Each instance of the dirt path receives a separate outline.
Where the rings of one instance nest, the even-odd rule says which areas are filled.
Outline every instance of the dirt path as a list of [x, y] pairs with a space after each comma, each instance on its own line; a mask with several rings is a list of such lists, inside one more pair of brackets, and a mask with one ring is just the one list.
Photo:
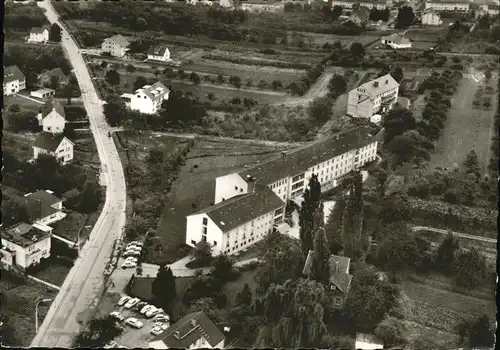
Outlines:
[[491, 135], [493, 127], [494, 115], [497, 103], [496, 98], [492, 99], [493, 105], [490, 110], [483, 110], [473, 109], [472, 103], [474, 99], [474, 95], [478, 88], [478, 84], [472, 79], [470, 75], [464, 75], [457, 92], [451, 101], [452, 105], [447, 118], [443, 132], [437, 144], [435, 152], [431, 157], [429, 169], [434, 169], [435, 167], [448, 168], [462, 164], [470, 150], [475, 150], [478, 156], [479, 166], [486, 171], [490, 156]]

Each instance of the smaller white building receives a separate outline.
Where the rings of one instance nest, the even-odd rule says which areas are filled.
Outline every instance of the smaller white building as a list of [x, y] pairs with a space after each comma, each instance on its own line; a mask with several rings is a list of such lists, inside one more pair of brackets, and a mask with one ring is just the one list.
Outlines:
[[52, 109], [49, 113], [44, 116], [41, 112], [37, 116], [39, 123], [42, 127], [44, 132], [55, 134], [63, 133], [65, 128], [66, 121], [66, 117], [64, 107], [58, 103], [54, 102]]
[[110, 53], [111, 56], [120, 58], [124, 56], [129, 49], [130, 42], [126, 38], [121, 35], [115, 35], [111, 37], [104, 40], [101, 47], [102, 52]]
[[225, 338], [223, 334], [214, 323], [208, 317], [202, 310], [197, 312], [190, 313], [182, 317], [163, 332], [149, 341], [149, 348], [156, 349], [224, 349]]
[[55, 90], [48, 88], [43, 88], [38, 90], [32, 91], [31, 90], [30, 95], [33, 97], [45, 100], [52, 98], [54, 95], [55, 97]]
[[29, 35], [28, 42], [37, 43], [44, 43], [48, 42], [49, 38], [49, 32], [47, 28], [33, 27], [30, 31]]
[[500, 7], [498, 3], [491, 2], [486, 4], [480, 4], [479, 9], [476, 14], [476, 17], [487, 15], [491, 16], [495, 16], [499, 14]]
[[158, 112], [161, 108], [162, 102], [168, 100], [170, 91], [161, 82], [157, 82], [152, 85], [146, 85], [139, 89], [135, 91], [135, 93], [131, 99], [130, 104], [130, 109], [145, 114], [154, 114]]
[[360, 0], [332, 0], [331, 7], [339, 6], [345, 9], [352, 9], [356, 3], [361, 7], [366, 7], [370, 9], [375, 8], [379, 10], [383, 10], [386, 8], [391, 8], [393, 4], [393, 0], [364, 0], [358, 1]]
[[38, 136], [33, 145], [34, 159], [37, 159], [40, 154], [48, 154], [53, 156], [63, 164], [66, 164], [72, 160], [73, 160], [73, 151], [74, 143], [72, 142], [66, 137], [62, 133], [56, 134], [45, 132], [41, 132]]
[[63, 206], [62, 204], [63, 200], [54, 195], [53, 191], [47, 190], [40, 190], [36, 192], [25, 194], [24, 196], [27, 209], [31, 221], [37, 224], [48, 225], [61, 220], [66, 217], [66, 213], [63, 212]]
[[3, 95], [10, 95], [15, 94], [22, 90], [26, 89], [26, 77], [17, 66], [13, 65], [4, 68], [3, 92]]
[[165, 62], [170, 60], [170, 53], [169, 49], [165, 46], [157, 45], [152, 45], [148, 50], [147, 55], [147, 59], [150, 60], [161, 61]]
[[404, 36], [405, 35], [396, 33], [387, 36], [383, 36], [381, 39], [381, 43], [382, 45], [386, 45], [394, 49], [404, 49], [411, 48], [412, 44], [410, 40], [404, 37]]
[[50, 257], [51, 243], [52, 228], [36, 223], [32, 225], [22, 222], [8, 228], [2, 229], [1, 238], [1, 247], [2, 263], [8, 267], [13, 265], [19, 267], [24, 270], [29, 267], [39, 264], [42, 259], [46, 259]]
[[423, 11], [421, 20], [422, 24], [422, 25], [437, 26], [441, 25], [442, 23], [441, 17], [437, 11], [436, 11], [432, 8], [428, 8]]
[[369, 334], [358, 333], [356, 334], [355, 349], [368, 350], [382, 350], [384, 347], [383, 341], [373, 335]]

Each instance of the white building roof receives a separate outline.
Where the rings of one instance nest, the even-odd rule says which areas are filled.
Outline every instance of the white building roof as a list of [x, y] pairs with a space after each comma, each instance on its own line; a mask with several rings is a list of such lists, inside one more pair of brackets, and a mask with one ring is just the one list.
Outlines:
[[162, 99], [169, 91], [169, 89], [164, 86], [161, 82], [156, 82], [155, 84], [151, 85], [146, 85], [136, 91], [136, 93], [143, 93], [151, 99], [151, 100], [156, 101]]
[[374, 98], [379, 95], [390, 90], [397, 88], [399, 85], [395, 79], [393, 78], [391, 74], [387, 74], [363, 84], [359, 86], [356, 90], [357, 91], [366, 95], [370, 97], [370, 98]]

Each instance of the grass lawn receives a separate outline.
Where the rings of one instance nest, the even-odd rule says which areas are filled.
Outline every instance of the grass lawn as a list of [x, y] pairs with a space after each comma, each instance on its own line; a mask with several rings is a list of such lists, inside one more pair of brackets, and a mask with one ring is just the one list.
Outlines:
[[431, 157], [429, 170], [436, 167], [447, 168], [451, 168], [455, 165], [462, 164], [470, 150], [475, 150], [477, 155], [480, 168], [486, 171], [490, 158], [490, 153], [491, 135], [493, 128], [493, 119], [498, 103], [497, 98], [492, 99], [492, 106], [490, 110], [483, 110], [473, 109], [472, 103], [479, 84], [472, 79], [465, 76], [460, 83], [456, 94], [451, 101], [452, 105], [449, 111], [444, 130], [437, 144], [436, 150]]
[[20, 106], [22, 109], [29, 110], [34, 112], [38, 112], [41, 107], [43, 107], [43, 104], [35, 102], [32, 100], [16, 95], [11, 95], [7, 96], [4, 96], [4, 104], [5, 108], [7, 108], [12, 105], [16, 104]]
[[62, 286], [67, 275], [72, 268], [63, 263], [61, 263], [59, 259], [54, 257], [51, 257], [45, 266], [39, 271], [31, 273], [29, 274], [42, 280], [53, 284], [58, 286]]
[[[28, 347], [35, 334], [35, 306], [38, 300], [43, 299], [55, 299], [57, 292], [39, 283], [29, 280], [25, 283], [21, 283], [12, 278], [10, 275], [2, 271], [2, 277], [0, 280], [1, 303], [2, 313], [6, 320], [6, 326], [12, 330], [12, 339], [4, 339], [4, 343], [10, 343], [22, 347]], [[40, 325], [51, 304], [47, 302], [39, 304], [39, 319]]]
[[300, 32], [303, 36], [310, 38], [315, 45], [319, 45], [321, 46], [326, 43], [333, 44], [337, 41], [341, 42], [343, 46], [347, 46], [352, 44], [358, 42], [364, 45], [369, 44], [374, 41], [378, 41], [381, 37], [379, 35], [375, 35], [365, 34], [358, 36], [339, 35], [308, 32]]
[[247, 271], [242, 272], [240, 276], [236, 280], [229, 282], [224, 285], [222, 290], [225, 294], [228, 302], [225, 309], [229, 312], [235, 304], [236, 297], [242, 290], [245, 284], [248, 284], [253, 296], [255, 296], [255, 292], [257, 285], [255, 279], [258, 269]]
[[32, 158], [33, 154], [32, 145], [36, 138], [36, 134], [17, 134], [4, 130], [2, 140], [2, 147], [10, 152], [10, 153], [15, 155], [18, 161], [25, 162]]
[[[188, 156], [186, 163], [180, 170], [178, 178], [174, 183], [157, 230], [157, 235], [163, 240], [163, 255], [173, 260], [179, 259], [179, 246], [185, 243], [186, 216], [196, 211], [209, 206], [214, 200], [215, 178], [219, 176], [234, 172], [241, 171], [245, 165], [250, 165], [258, 160], [263, 160], [278, 155], [280, 150], [275, 147], [261, 146], [255, 146], [234, 141], [220, 141], [216, 142], [206, 141], [196, 141]], [[273, 152], [266, 154], [262, 154], [263, 151]]]
[[[55, 223], [51, 225], [54, 229], [53, 232], [57, 235], [72, 241], [76, 240], [78, 232], [85, 224], [86, 226], [87, 215], [74, 211], [70, 211], [64, 219]], [[89, 235], [90, 230], [86, 229], [82, 229], [81, 234], [81, 239]]]

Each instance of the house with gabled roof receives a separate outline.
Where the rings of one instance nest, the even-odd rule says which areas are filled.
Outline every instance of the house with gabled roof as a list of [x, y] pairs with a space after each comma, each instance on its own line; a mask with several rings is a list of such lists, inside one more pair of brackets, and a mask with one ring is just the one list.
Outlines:
[[147, 55], [147, 59], [150, 60], [161, 61], [165, 62], [170, 60], [170, 52], [168, 48], [166, 46], [162, 45], [151, 45], [148, 50]]
[[381, 43], [382, 45], [386, 45], [394, 49], [404, 49], [411, 48], [412, 44], [410, 40], [403, 35], [405, 34], [396, 33], [386, 36], [381, 37]]
[[190, 313], [180, 318], [177, 322], [173, 324], [162, 333], [156, 336], [149, 341], [149, 347], [153, 349], [201, 349], [205, 348], [212, 349], [224, 349], [225, 338], [223, 334], [214, 323], [208, 317], [202, 310], [197, 312]]
[[26, 89], [26, 77], [19, 68], [15, 65], [10, 65], [12, 66], [4, 67], [3, 93], [3, 95], [10, 95], [18, 93], [18, 92]]
[[294, 200], [301, 196], [307, 187], [309, 179], [315, 174], [323, 189], [327, 190], [337, 186], [349, 173], [376, 159], [378, 137], [367, 127], [357, 127], [316, 141], [287, 152], [239, 172], [232, 173], [215, 178], [215, 196], [214, 205], [187, 216], [186, 237], [186, 245], [195, 246], [202, 240], [211, 245], [214, 253], [234, 254], [261, 240], [276, 227], [280, 227], [283, 220], [284, 209], [289, 200]]
[[49, 32], [47, 28], [39, 27], [32, 27], [29, 34], [28, 42], [37, 43], [45, 43], [49, 41]]
[[[350, 258], [342, 256], [339, 256], [332, 254], [329, 260], [329, 268], [330, 276], [329, 280], [330, 284], [329, 288], [329, 292], [332, 297], [334, 308], [339, 309], [343, 308], [351, 286], [352, 276], [349, 272], [350, 266]], [[309, 276], [311, 272], [311, 267], [314, 251], [310, 250], [307, 256], [302, 273], [306, 276]]]
[[66, 116], [64, 107], [60, 103], [56, 102], [52, 102], [52, 107], [51, 111], [46, 114], [40, 113], [37, 116], [39, 123], [42, 127], [43, 131], [48, 133], [57, 134], [64, 132], [66, 121]]
[[120, 35], [115, 35], [111, 37], [104, 40], [101, 46], [102, 52], [106, 52], [115, 57], [123, 57], [129, 49], [130, 43], [124, 36]]
[[358, 118], [368, 119], [377, 114], [386, 112], [392, 109], [397, 102], [399, 90], [399, 83], [393, 78], [391, 74], [386, 74], [363, 84], [349, 92], [348, 97], [348, 101], [347, 114], [353, 117]]
[[67, 164], [69, 162], [73, 159], [73, 151], [74, 143], [66, 137], [61, 133], [55, 134], [48, 132], [41, 132], [36, 139], [32, 147], [33, 148], [34, 158], [32, 159], [37, 159], [40, 154], [48, 154], [53, 156], [63, 164]]
[[59, 67], [56, 68], [52, 69], [44, 72], [38, 75], [37, 79], [38, 79], [40, 85], [46, 85], [51, 84], [52, 80], [56, 78], [58, 82], [61, 86], [67, 83], [69, 79]]
[[357, 9], [352, 11], [351, 15], [349, 16], [348, 21], [353, 23], [358, 26], [363, 26], [370, 22], [370, 9], [364, 6], [362, 6]]
[[24, 195], [26, 206], [31, 222], [44, 225], [48, 225], [61, 220], [66, 217], [66, 213], [63, 212], [62, 199], [55, 196], [53, 191], [47, 190], [40, 190], [33, 193], [29, 193]]
[[440, 15], [435, 9], [431, 8], [426, 8], [422, 13], [421, 19], [422, 25], [437, 26], [441, 25], [442, 23], [441, 17]]
[[167, 100], [169, 96], [170, 90], [166, 87], [160, 82], [156, 82], [155, 84], [151, 85], [146, 85], [141, 88], [136, 90], [134, 94], [130, 100], [130, 109], [145, 114], [153, 114], [157, 113], [160, 109], [163, 102]]

